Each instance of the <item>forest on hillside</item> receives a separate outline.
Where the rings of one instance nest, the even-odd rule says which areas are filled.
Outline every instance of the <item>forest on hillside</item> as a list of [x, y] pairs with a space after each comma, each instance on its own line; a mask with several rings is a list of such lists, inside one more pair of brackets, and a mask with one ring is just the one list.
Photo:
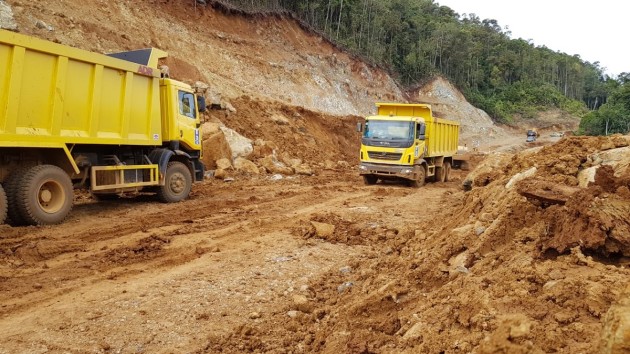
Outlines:
[[509, 32], [494, 19], [482, 19], [474, 14], [461, 14], [432, 0], [226, 0], [219, 2], [249, 12], [290, 12], [306, 25], [342, 47], [372, 63], [389, 69], [403, 85], [412, 86], [437, 75], [442, 75], [459, 87], [471, 103], [485, 111], [499, 122], [509, 123], [517, 116], [525, 119], [534, 117], [537, 111], [555, 107], [583, 117], [581, 128], [583, 133], [596, 134], [627, 133], [630, 129], [630, 113], [628, 89], [630, 76], [624, 72], [617, 77], [608, 77], [598, 62], [592, 63], [582, 60], [579, 55], [570, 55], [521, 39], [512, 39]]

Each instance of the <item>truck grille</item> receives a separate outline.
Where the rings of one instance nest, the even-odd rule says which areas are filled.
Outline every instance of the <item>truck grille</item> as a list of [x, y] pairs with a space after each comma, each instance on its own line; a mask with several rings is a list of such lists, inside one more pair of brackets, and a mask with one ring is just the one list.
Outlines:
[[396, 161], [401, 159], [402, 155], [401, 153], [376, 152], [370, 151], [368, 153], [369, 158], [372, 159], [389, 160]]

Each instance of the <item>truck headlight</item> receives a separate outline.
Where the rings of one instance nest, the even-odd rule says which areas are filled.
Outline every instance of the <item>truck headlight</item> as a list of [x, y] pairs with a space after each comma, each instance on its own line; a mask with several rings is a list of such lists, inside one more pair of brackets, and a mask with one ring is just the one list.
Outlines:
[[410, 169], [406, 168], [408, 169], [403, 169], [402, 172], [404, 174], [410, 174], [414, 171], [411, 169]]
[[367, 170], [367, 167], [363, 165], [360, 165], [359, 168], [361, 170]]

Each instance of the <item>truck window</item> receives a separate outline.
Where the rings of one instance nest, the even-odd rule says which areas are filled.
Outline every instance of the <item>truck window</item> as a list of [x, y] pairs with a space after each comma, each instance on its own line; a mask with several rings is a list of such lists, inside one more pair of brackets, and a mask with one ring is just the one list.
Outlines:
[[195, 99], [193, 94], [186, 92], [182, 91], [178, 91], [179, 113], [190, 118], [194, 119], [196, 118]]

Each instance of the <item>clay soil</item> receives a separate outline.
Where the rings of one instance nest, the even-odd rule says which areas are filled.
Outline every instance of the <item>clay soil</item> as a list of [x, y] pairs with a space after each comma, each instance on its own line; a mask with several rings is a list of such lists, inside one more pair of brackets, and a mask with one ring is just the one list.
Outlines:
[[[252, 140], [263, 140], [280, 155], [302, 159], [314, 174], [277, 177], [269, 172], [249, 175], [230, 170], [230, 180], [207, 179], [195, 185], [190, 199], [176, 204], [158, 204], [151, 195], [97, 202], [84, 192], [76, 193], [74, 210], [63, 224], [44, 227], [15, 227], [0, 225], [0, 353], [305, 353], [599, 353], [606, 314], [630, 283], [630, 174], [627, 163], [601, 167], [588, 187], [579, 188], [578, 173], [598, 164], [594, 154], [628, 148], [628, 138], [541, 137], [535, 144], [526, 144], [520, 130], [484, 143], [471, 156], [472, 171], [454, 170], [450, 181], [413, 188], [391, 182], [365, 186], [356, 171], [359, 140], [353, 128], [364, 108], [378, 99], [402, 99], [385, 73], [357, 61], [283, 16], [244, 17], [194, 5], [194, 1], [51, 1], [46, 3], [9, 0], [22, 32], [95, 51], [124, 50], [152, 44], [170, 51], [172, 73], [182, 79], [207, 81], [216, 95], [229, 99], [236, 112], [212, 111], [208, 117]], [[33, 26], [35, 17], [56, 27], [51, 33]], [[536, 171], [517, 182], [512, 178], [535, 167]]]

